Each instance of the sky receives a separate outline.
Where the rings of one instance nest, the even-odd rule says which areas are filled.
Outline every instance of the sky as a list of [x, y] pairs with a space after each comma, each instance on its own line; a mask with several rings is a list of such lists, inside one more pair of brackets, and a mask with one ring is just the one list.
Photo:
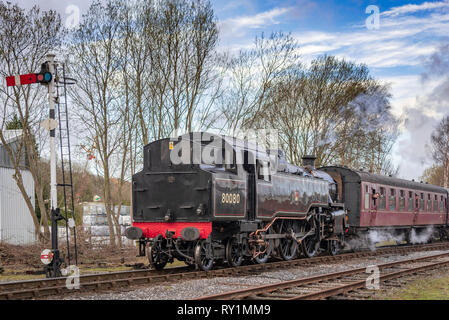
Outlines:
[[[400, 127], [400, 135], [392, 151], [393, 162], [399, 169], [399, 177], [410, 179], [420, 177], [424, 169], [432, 165], [430, 145], [430, 136], [435, 127], [443, 117], [449, 115], [449, 0], [431, 1], [403, 1], [321, 0], [323, 1], [295, 0], [276, 1], [272, 0], [211, 0], [212, 5], [219, 22], [220, 38], [219, 50], [237, 50], [250, 47], [255, 37], [263, 33], [268, 34], [274, 31], [290, 32], [300, 45], [300, 53], [306, 63], [317, 56], [327, 54], [366, 64], [375, 78], [382, 82], [390, 85], [392, 112], [397, 118], [402, 120]], [[68, 1], [64, 0], [19, 0], [18, 4], [25, 8], [38, 4], [43, 10], [54, 9], [61, 13], [66, 24], [76, 23], [78, 17], [86, 11], [91, 1], [87, 0]]]

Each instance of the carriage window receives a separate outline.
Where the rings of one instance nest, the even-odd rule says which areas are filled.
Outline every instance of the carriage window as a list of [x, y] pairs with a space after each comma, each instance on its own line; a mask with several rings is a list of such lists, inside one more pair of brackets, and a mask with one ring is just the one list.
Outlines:
[[384, 187], [380, 187], [380, 191], [379, 204], [379, 209], [385, 209], [386, 207], [385, 190], [385, 188]]
[[413, 211], [413, 194], [410, 190], [408, 193], [408, 211]]
[[424, 193], [421, 193], [420, 196], [419, 202], [419, 206], [420, 210], [424, 211], [425, 210], [424, 207]]
[[441, 196], [440, 207], [440, 212], [444, 212], [444, 203], [443, 196]]
[[370, 198], [369, 189], [368, 185], [365, 185], [364, 202], [364, 207], [365, 209], [369, 209]]
[[431, 196], [432, 195], [428, 194], [427, 201], [426, 211], [431, 212], [432, 210], [432, 205]]
[[399, 205], [399, 209], [400, 211], [404, 211], [405, 209], [405, 194], [404, 190], [400, 190]]
[[390, 211], [395, 211], [396, 209], [396, 196], [395, 189], [390, 189], [389, 206]]
[[378, 198], [376, 195], [376, 189], [374, 188], [372, 188], [372, 207], [376, 209], [377, 202], [376, 204], [376, 202]]
[[436, 212], [438, 212], [439, 208], [438, 207], [438, 197], [439, 196], [435, 195], [434, 196], [433, 211]]

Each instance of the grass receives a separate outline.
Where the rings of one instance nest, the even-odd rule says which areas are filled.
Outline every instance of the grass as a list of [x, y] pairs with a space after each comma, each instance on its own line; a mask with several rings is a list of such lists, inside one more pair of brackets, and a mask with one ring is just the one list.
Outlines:
[[[35, 275], [29, 274], [25, 274], [25, 270], [20, 270], [13, 268], [4, 266], [4, 272], [0, 274], [0, 282], [29, 280], [46, 278], [44, 274], [39, 274]], [[91, 266], [80, 266], [80, 273], [83, 274], [99, 273], [114, 272], [119, 272], [124, 271], [135, 270], [131, 267], [123, 266], [107, 266], [103, 267]], [[185, 263], [176, 259], [172, 264], [167, 264], [166, 268], [180, 267], [185, 266]], [[144, 261], [145, 265], [148, 265], [148, 261]], [[42, 269], [44, 267], [42, 264]]]
[[415, 280], [409, 284], [385, 296], [381, 297], [382, 299], [389, 300], [449, 300], [449, 276], [439, 276], [441, 277], [430, 278], [426, 278]]
[[133, 268], [124, 266], [118, 266], [116, 267], [81, 267], [80, 269], [80, 273], [82, 274], [97, 273], [116, 272], [126, 271], [133, 270]]
[[0, 277], [0, 282], [20, 281], [27, 280], [40, 279], [45, 278], [45, 275], [37, 275], [17, 274], [1, 274]]

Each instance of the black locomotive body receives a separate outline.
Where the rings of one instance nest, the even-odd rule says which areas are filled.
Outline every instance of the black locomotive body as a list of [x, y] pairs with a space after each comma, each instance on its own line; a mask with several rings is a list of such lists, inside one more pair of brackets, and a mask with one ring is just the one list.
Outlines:
[[288, 261], [301, 253], [309, 257], [315, 255], [319, 250], [328, 249], [332, 254], [336, 254], [346, 230], [344, 205], [334, 202], [336, 184], [328, 174], [315, 170], [313, 162], [304, 168], [287, 164], [280, 150], [271, 152], [253, 144], [235, 138], [204, 133], [191, 133], [175, 139], [164, 139], [156, 141], [144, 147], [144, 169], [133, 176], [133, 227], [126, 229], [127, 238], [139, 240], [140, 256], [147, 254], [151, 265], [155, 268], [160, 269], [177, 259], [206, 270], [210, 269], [214, 264], [226, 262], [233, 267], [239, 265], [246, 259], [261, 263], [274, 256]]

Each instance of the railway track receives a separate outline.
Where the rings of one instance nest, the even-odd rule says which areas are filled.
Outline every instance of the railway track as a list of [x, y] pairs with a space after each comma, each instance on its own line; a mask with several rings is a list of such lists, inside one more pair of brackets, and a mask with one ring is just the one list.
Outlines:
[[[318, 275], [304, 278], [244, 289], [207, 296], [200, 297], [193, 300], [216, 300], [240, 299], [263, 300], [313, 300], [324, 299], [356, 291], [362, 289], [367, 289], [367, 268], [364, 267], [326, 274]], [[449, 265], [449, 252], [418, 258], [409, 259], [377, 265], [380, 271], [378, 284], [408, 275], [417, 273]]]
[[334, 256], [319, 256], [307, 259], [299, 259], [288, 261], [283, 261], [271, 262], [263, 264], [255, 264], [245, 265], [233, 268], [222, 268], [205, 272], [191, 269], [187, 267], [181, 267], [166, 269], [162, 271], [150, 270], [135, 270], [120, 272], [105, 273], [81, 275], [79, 281], [80, 285], [80, 289], [68, 289], [66, 285], [66, 277], [47, 279], [7, 282], [0, 283], [0, 300], [21, 299], [32, 299], [55, 295], [61, 296], [76, 292], [102, 291], [128, 288], [132, 286], [158, 283], [170, 281], [195, 279], [212, 277], [246, 275], [269, 270], [275, 270], [285, 268], [289, 268], [320, 263], [345, 261], [350, 259], [389, 254], [404, 254], [412, 252], [423, 251], [444, 250], [449, 249], [449, 243], [434, 243], [432, 244], [379, 248], [375, 251], [366, 250], [350, 253], [346, 253]]

